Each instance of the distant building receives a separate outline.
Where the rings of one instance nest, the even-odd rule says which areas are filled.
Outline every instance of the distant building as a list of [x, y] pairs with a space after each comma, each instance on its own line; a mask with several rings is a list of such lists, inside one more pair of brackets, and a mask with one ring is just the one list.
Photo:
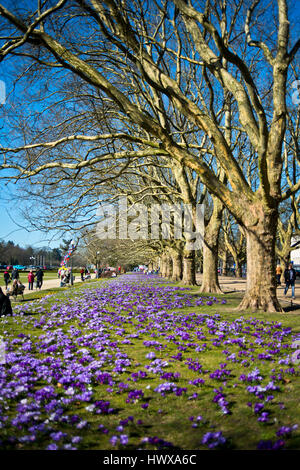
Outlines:
[[[291, 251], [291, 257], [290, 255], [291, 262], [296, 265], [300, 265], [300, 243], [295, 249]], [[298, 242], [300, 242], [300, 237], [298, 236], [296, 237], [292, 237], [291, 242], [291, 246], [295, 245]]]

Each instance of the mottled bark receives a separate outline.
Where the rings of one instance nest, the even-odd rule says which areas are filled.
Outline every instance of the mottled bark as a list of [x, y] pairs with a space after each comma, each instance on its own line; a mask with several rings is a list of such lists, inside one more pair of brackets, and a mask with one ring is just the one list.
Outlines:
[[240, 263], [239, 262], [238, 258], [236, 259], [235, 260], [235, 267], [236, 265], [235, 271], [235, 275], [237, 278], [241, 278], [242, 276], [242, 267]]
[[160, 268], [160, 272], [162, 277], [166, 277], [167, 275], [167, 259], [165, 254], [163, 255], [162, 255], [161, 259]]
[[225, 250], [222, 255], [222, 275], [225, 276], [227, 275], [227, 251]]
[[172, 261], [172, 280], [176, 282], [182, 280], [183, 270], [182, 253], [175, 251], [171, 253]]
[[195, 262], [195, 251], [191, 250], [185, 250], [183, 256], [183, 270], [182, 283], [185, 285], [197, 285], [196, 281]]
[[200, 290], [201, 293], [222, 293], [218, 279], [218, 254], [219, 234], [222, 220], [223, 204], [215, 197], [213, 198], [214, 204], [214, 208], [210, 220], [205, 229], [204, 243], [203, 248], [203, 273], [202, 282]]
[[[247, 280], [246, 291], [243, 299], [238, 308], [239, 310], [252, 309], [254, 310], [261, 309], [268, 312], [281, 312], [282, 308], [276, 296], [276, 278], [275, 271], [276, 267], [275, 258], [275, 240], [278, 214], [276, 210], [263, 213], [265, 217], [259, 217], [257, 225], [246, 227], [247, 251]], [[257, 205], [257, 212], [261, 212], [262, 208]]]
[[173, 272], [172, 265], [172, 259], [170, 255], [168, 254], [166, 257], [166, 276], [169, 280], [172, 276], [172, 270]]
[[217, 268], [218, 264], [218, 257], [214, 250], [214, 246], [205, 242], [203, 248], [203, 255], [204, 259], [202, 283], [200, 289], [200, 293], [222, 293], [219, 283], [218, 278]]

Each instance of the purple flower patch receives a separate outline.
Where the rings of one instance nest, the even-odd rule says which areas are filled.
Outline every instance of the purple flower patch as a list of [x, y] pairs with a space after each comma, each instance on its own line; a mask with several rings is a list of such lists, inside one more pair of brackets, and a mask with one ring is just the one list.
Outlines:
[[[179, 287], [156, 277], [132, 274], [81, 288], [61, 297], [52, 296], [14, 307], [14, 317], [0, 319], [6, 349], [5, 364], [0, 364], [0, 386], [1, 390], [0, 415], [1, 449], [26, 449], [73, 450], [77, 447], [86, 449], [89, 434], [95, 433], [101, 447], [166, 449], [188, 445], [196, 439], [201, 428], [203, 436], [201, 443], [209, 449], [221, 448], [231, 443], [231, 435], [225, 438], [221, 431], [213, 432], [216, 425], [226, 421], [226, 425], [239, 422], [238, 413], [244, 412], [255, 433], [255, 447], [262, 449], [282, 449], [298, 425], [278, 426], [274, 423], [291, 422], [285, 408], [287, 385], [298, 379], [298, 369], [291, 364], [292, 342], [299, 337], [280, 323], [247, 316], [230, 319], [220, 308], [227, 300], [211, 296], [201, 296], [184, 287]], [[186, 424], [185, 442], [171, 443], [166, 434], [169, 422], [180, 412], [180, 422]], [[266, 430], [274, 431], [278, 441], [262, 439]], [[143, 437], [151, 427], [160, 437]], [[235, 448], [239, 445], [239, 433], [235, 433]], [[155, 425], [153, 420], [159, 413], [160, 421]], [[21, 309], [33, 315], [20, 315]], [[206, 417], [206, 409], [210, 420], [202, 419], [202, 413]], [[221, 313], [214, 313], [216, 303]]]

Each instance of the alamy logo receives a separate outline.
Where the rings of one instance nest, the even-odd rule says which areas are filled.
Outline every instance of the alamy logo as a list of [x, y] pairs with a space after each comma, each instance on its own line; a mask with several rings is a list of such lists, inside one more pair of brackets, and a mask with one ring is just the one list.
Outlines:
[[3, 338], [4, 337], [0, 336], [0, 364], [4, 364], [6, 363], [5, 358], [5, 344], [3, 340]]
[[138, 203], [129, 205], [126, 197], [119, 197], [118, 204], [102, 204], [97, 210], [97, 215], [100, 219], [97, 225], [96, 235], [101, 239], [116, 239], [145, 240], [149, 239], [154, 240], [169, 240], [173, 239], [186, 241], [188, 250], [196, 250], [201, 249], [203, 243], [204, 229], [204, 204], [198, 204], [194, 206], [190, 204], [153, 204], [149, 206]]
[[0, 80], [0, 104], [5, 104], [6, 100], [6, 86], [4, 81]]

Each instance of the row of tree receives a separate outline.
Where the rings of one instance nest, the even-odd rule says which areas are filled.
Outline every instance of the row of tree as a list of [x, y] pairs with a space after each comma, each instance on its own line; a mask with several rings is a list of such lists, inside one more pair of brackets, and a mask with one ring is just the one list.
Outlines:
[[[128, 222], [130, 226], [132, 239], [112, 239], [109, 230], [110, 219], [105, 219], [104, 226], [107, 225], [107, 232], [100, 234], [99, 229], [83, 231], [82, 241], [83, 253], [90, 264], [105, 266], [114, 266], [121, 265], [127, 269], [140, 265], [148, 265], [150, 270], [159, 268], [162, 275], [175, 281], [180, 281], [184, 284], [196, 284], [196, 272], [204, 273], [201, 291], [209, 293], [221, 292], [218, 280], [218, 273], [225, 275], [234, 275], [239, 278], [246, 276], [247, 257], [246, 248], [246, 238], [243, 231], [225, 208], [218, 217], [214, 214], [215, 210], [206, 203], [205, 208], [205, 242], [200, 250], [195, 250], [191, 253], [192, 263], [188, 264], [184, 250], [185, 244], [184, 240], [174, 241], [174, 220], [170, 219], [171, 231], [169, 239], [149, 240], [144, 241], [142, 220], [139, 214], [141, 207], [139, 203], [133, 203], [128, 208]], [[287, 207], [282, 215], [278, 229], [276, 244], [276, 257], [277, 263], [284, 267], [288, 264], [292, 250], [297, 249], [300, 245], [299, 237], [294, 238], [295, 234], [299, 234], [298, 226], [293, 226], [294, 212]], [[151, 234], [151, 224], [149, 223], [147, 234]], [[118, 218], [116, 218], [116, 233], [118, 230]], [[148, 201], [153, 202], [153, 198], [149, 196]], [[158, 200], [162, 200], [161, 193]], [[116, 209], [113, 214], [118, 214]], [[217, 225], [213, 220], [217, 219]], [[211, 228], [214, 222], [214, 229]], [[159, 210], [159, 206], [155, 207]]]
[[[71, 240], [67, 240], [63, 239], [59, 247], [55, 248], [44, 247], [42, 248], [35, 248], [30, 246], [22, 247], [12, 241], [8, 241], [0, 240], [0, 265], [5, 266], [11, 265], [36, 266], [44, 266], [59, 267], [64, 255], [68, 250]], [[87, 251], [81, 248], [73, 254], [69, 264], [77, 267], [85, 265], [89, 259]]]
[[[247, 290], [239, 308], [261, 308], [267, 311], [282, 311], [276, 295], [276, 241], [279, 233], [283, 259], [290, 248], [290, 232], [296, 233], [299, 225], [299, 95], [294, 86], [298, 81], [300, 39], [296, 5], [287, 0], [272, 0], [267, 4], [258, 0], [77, 0], [33, 1], [9, 9], [0, 4], [2, 23], [0, 59], [6, 63], [9, 79], [13, 80], [16, 91], [3, 107], [2, 163], [0, 167], [3, 178], [16, 181], [22, 199], [28, 201], [27, 217], [37, 228], [85, 231], [92, 231], [96, 221], [95, 208], [105, 201], [114, 202], [121, 195], [127, 196], [135, 206], [140, 201], [192, 205], [203, 203], [207, 206], [203, 252], [203, 292], [218, 291], [217, 265], [220, 228], [224, 219], [229, 223], [227, 232], [241, 233], [246, 241], [247, 269]], [[194, 283], [195, 252], [189, 249], [189, 237], [178, 242], [158, 241], [161, 260], [172, 257], [172, 270], [187, 283]]]
[[47, 248], [39, 248], [37, 249], [30, 247], [23, 248], [16, 244], [12, 241], [6, 241], [1, 240], [0, 243], [0, 265], [23, 265], [27, 266], [32, 265], [49, 265], [58, 266], [61, 259], [62, 253], [59, 248], [50, 249], [46, 247]]

